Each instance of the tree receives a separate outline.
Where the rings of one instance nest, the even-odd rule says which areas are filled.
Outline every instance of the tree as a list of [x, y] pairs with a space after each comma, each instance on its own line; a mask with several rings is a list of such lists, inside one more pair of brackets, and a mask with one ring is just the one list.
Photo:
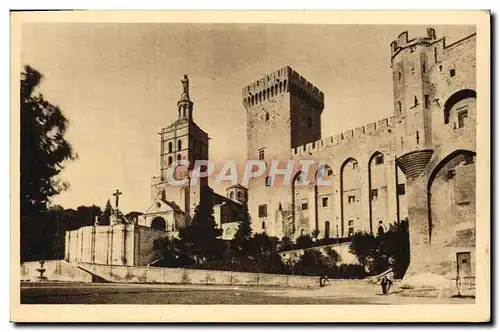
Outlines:
[[153, 244], [153, 248], [156, 252], [158, 256], [159, 260], [154, 266], [169, 267], [181, 267], [187, 265], [191, 265], [195, 263], [193, 259], [189, 256], [184, 247], [184, 243], [179, 239], [175, 238], [170, 238], [167, 237], [154, 240]]
[[248, 252], [249, 246], [249, 242], [252, 237], [251, 217], [249, 213], [247, 204], [244, 202], [243, 208], [243, 212], [240, 219], [238, 223], [238, 227], [236, 233], [232, 242], [234, 251], [237, 256], [245, 255], [245, 252]]
[[312, 239], [313, 237], [314, 241], [317, 241], [318, 239], [318, 235], [319, 237], [320, 231], [318, 229], [314, 229], [316, 230], [313, 230], [312, 235]]
[[296, 241], [296, 249], [300, 249], [309, 248], [313, 246], [313, 242], [312, 238], [309, 235], [305, 234], [307, 235], [302, 235], [297, 238]]
[[278, 239], [274, 237], [270, 237], [265, 233], [260, 233], [254, 235], [249, 242], [249, 249], [246, 255], [257, 256], [269, 256], [272, 252], [276, 252], [277, 250]]
[[194, 257], [196, 261], [211, 260], [215, 259], [224, 250], [222, 242], [219, 238], [221, 235], [221, 230], [217, 228], [214, 216], [213, 201], [213, 192], [208, 186], [204, 186], [200, 195], [200, 203], [196, 206], [193, 218], [188, 226], [179, 231], [179, 236], [185, 245], [185, 249]]
[[110, 218], [112, 214], [112, 207], [109, 199], [108, 199], [105, 206], [104, 210], [100, 218], [99, 219], [99, 224], [104, 225], [109, 225], [110, 223]]
[[381, 248], [381, 252], [387, 256], [392, 261], [391, 265], [394, 271], [396, 278], [402, 278], [404, 275], [410, 263], [410, 254], [409, 231], [408, 218], [390, 225], [389, 230], [384, 234], [380, 236], [382, 243]]
[[281, 242], [279, 246], [279, 250], [282, 251], [292, 250], [293, 248], [293, 243], [289, 236], [284, 236], [281, 240]]
[[24, 70], [21, 74], [21, 92], [20, 97], [21, 111], [20, 117], [21, 125], [20, 130], [21, 134], [20, 143], [20, 169], [21, 217], [29, 218], [47, 210], [47, 206], [53, 196], [68, 188], [69, 184], [57, 178], [64, 167], [64, 163], [75, 159], [71, 145], [64, 137], [66, 133], [68, 122], [59, 107], [49, 103], [41, 94], [34, 92], [42, 79], [42, 75], [37, 71], [29, 66], [25, 66]]
[[410, 259], [409, 234], [408, 227], [408, 219], [392, 224], [387, 232], [376, 237], [370, 234], [364, 233], [357, 233], [352, 237], [349, 251], [356, 256], [361, 265], [367, 269], [372, 274], [378, 274], [392, 267], [396, 278], [402, 278], [408, 267]]
[[305, 250], [297, 263], [294, 267], [295, 272], [301, 275], [321, 275], [329, 273], [329, 267], [325, 260], [325, 257], [321, 251], [316, 249], [311, 249], [309, 250]]
[[366, 268], [370, 269], [370, 264], [378, 249], [380, 244], [378, 239], [372, 235], [365, 232], [357, 232], [351, 237], [351, 242], [349, 248], [349, 252], [356, 256], [360, 264]]
[[131, 222], [135, 222], [139, 217], [143, 215], [143, 213], [142, 212], [132, 211], [126, 214], [125, 213], [125, 218]]
[[20, 88], [20, 204], [21, 261], [35, 258], [43, 254], [50, 243], [46, 243], [46, 239], [52, 236], [46, 232], [53, 232], [55, 228], [51, 225], [39, 225], [48, 219], [43, 215], [47, 210], [51, 198], [67, 188], [69, 184], [58, 177], [66, 162], [74, 160], [77, 156], [73, 154], [72, 147], [65, 138], [68, 122], [59, 107], [51, 104], [40, 94], [35, 92], [42, 79], [42, 75], [38, 71], [26, 65], [21, 75]]
[[342, 259], [340, 255], [337, 251], [330, 247], [326, 247], [324, 250], [324, 252], [327, 258], [330, 265], [336, 265], [340, 263], [341, 263]]

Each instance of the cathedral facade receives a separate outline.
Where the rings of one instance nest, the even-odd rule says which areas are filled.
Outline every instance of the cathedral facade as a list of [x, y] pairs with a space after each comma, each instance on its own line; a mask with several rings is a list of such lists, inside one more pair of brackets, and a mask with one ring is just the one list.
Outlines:
[[445, 38], [437, 38], [434, 29], [428, 28], [426, 36], [409, 39], [407, 31], [402, 33], [391, 43], [389, 56], [393, 75], [393, 116], [331, 136], [324, 137], [321, 132], [321, 116], [325, 107], [323, 92], [291, 68], [286, 66], [244, 87], [242, 91], [242, 100], [247, 112], [247, 158], [251, 160], [262, 159], [268, 166], [272, 160], [313, 160], [323, 165], [322, 178], [332, 182], [330, 186], [321, 186], [310, 180], [310, 185], [301, 185], [303, 175], [299, 170], [294, 174], [290, 185], [269, 185], [265, 177], [251, 179], [248, 186], [249, 193], [248, 204], [253, 223], [253, 230], [273, 236], [295, 238], [304, 234], [324, 237], [346, 239], [358, 231], [364, 231], [375, 235], [384, 232], [397, 221], [408, 219], [410, 227], [411, 259], [410, 270], [448, 273], [455, 264], [467, 274], [473, 274], [475, 251], [475, 200], [476, 102], [476, 34], [448, 45]]
[[[209, 161], [209, 135], [197, 125], [193, 117], [194, 103], [190, 100], [189, 91], [189, 78], [185, 74], [182, 80], [182, 93], [177, 105], [177, 111], [178, 119], [160, 131], [160, 159], [159, 176], [152, 177], [151, 188], [151, 203], [139, 221], [139, 225], [166, 231], [171, 236], [177, 236], [179, 229], [185, 227], [190, 221], [201, 198], [201, 194], [204, 189], [209, 190], [213, 201], [216, 224], [222, 231], [222, 239], [232, 239], [236, 231], [243, 209], [248, 197], [247, 188], [236, 184], [227, 188], [224, 196], [215, 192], [209, 187], [208, 176], [201, 176], [192, 182], [193, 167], [196, 161]], [[184, 185], [173, 185], [169, 180], [168, 169], [177, 169], [174, 178], [187, 180]], [[176, 165], [181, 161], [186, 163], [186, 167]]]

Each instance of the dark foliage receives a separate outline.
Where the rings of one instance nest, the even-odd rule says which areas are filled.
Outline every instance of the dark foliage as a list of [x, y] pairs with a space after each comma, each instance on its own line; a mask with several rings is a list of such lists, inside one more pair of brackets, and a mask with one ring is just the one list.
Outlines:
[[42, 79], [42, 74], [27, 65], [21, 75], [21, 94], [20, 98], [21, 110], [20, 118], [21, 122], [20, 131], [21, 136], [20, 143], [20, 170], [21, 214], [22, 218], [36, 217], [38, 213], [46, 211], [50, 198], [69, 187], [67, 183], [61, 181], [58, 177], [64, 166], [64, 162], [75, 159], [71, 146], [64, 137], [68, 125], [68, 121], [57, 106], [53, 105], [44, 99], [43, 95], [34, 92]]
[[132, 222], [136, 221], [139, 217], [143, 215], [143, 213], [142, 212], [132, 211], [126, 214], [125, 213], [125, 218], [131, 222]]
[[232, 242], [232, 246], [235, 256], [242, 257], [246, 256], [250, 249], [250, 241], [252, 237], [251, 217], [249, 213], [247, 204], [244, 204], [243, 212], [241, 220], [239, 222], [238, 227], [236, 233]]
[[402, 278], [404, 275], [409, 265], [410, 261], [409, 227], [408, 220], [405, 219], [390, 226], [389, 230], [380, 237], [382, 242], [381, 245], [381, 252], [388, 257], [395, 274], [395, 278]]
[[195, 262], [203, 262], [216, 260], [221, 257], [226, 247], [219, 238], [221, 235], [221, 230], [217, 228], [214, 216], [213, 201], [213, 193], [209, 187], [205, 186], [201, 193], [200, 202], [195, 209], [194, 216], [192, 220], [187, 227], [183, 228], [179, 231], [179, 235], [187, 254], [194, 258]]
[[[94, 224], [95, 217], [101, 215], [101, 209], [97, 206], [93, 205], [91, 206], [81, 206], [76, 209], [63, 209], [57, 206], [39, 214], [36, 222], [30, 225], [31, 229], [25, 232], [26, 239], [25, 246], [21, 247], [23, 255], [22, 256], [23, 261], [58, 259], [62, 259], [64, 255], [65, 231], [74, 230], [86, 226], [90, 226]], [[38, 235], [43, 233], [43, 237]]]
[[99, 224], [102, 225], [109, 225], [110, 223], [110, 218], [112, 214], [112, 207], [109, 199], [108, 199], [105, 206], [102, 214], [99, 219]]
[[35, 254], [37, 250], [43, 249], [44, 242], [54, 234], [52, 225], [38, 225], [50, 218], [44, 215], [50, 202], [50, 198], [68, 188], [69, 184], [63, 181], [58, 177], [64, 166], [64, 162], [75, 159], [71, 146], [64, 138], [68, 124], [67, 120], [57, 106], [50, 104], [41, 94], [34, 92], [42, 79], [42, 74], [27, 65], [21, 74], [20, 91], [20, 182], [21, 252], [21, 260], [27, 260], [39, 255], [44, 256], [43, 252]]
[[293, 248], [293, 243], [291, 239], [288, 237], [286, 236], [281, 239], [281, 241], [278, 247], [279, 251], [283, 251], [292, 250]]
[[162, 238], [154, 240], [153, 247], [156, 252], [157, 252], [159, 260], [154, 266], [174, 267], [178, 267], [187, 266], [194, 264], [195, 260], [187, 253], [183, 243], [180, 239], [174, 238]]
[[409, 231], [408, 226], [408, 220], [406, 219], [391, 225], [387, 232], [376, 237], [366, 233], [357, 233], [353, 236], [349, 250], [353, 254], [357, 257], [362, 266], [368, 270], [370, 274], [375, 275], [380, 273], [392, 267], [396, 278], [402, 278], [408, 267], [410, 260]]
[[314, 244], [313, 240], [312, 239], [309, 235], [300, 235], [296, 240], [295, 249], [303, 249], [312, 247]]
[[297, 263], [293, 266], [293, 274], [313, 276], [319, 276], [326, 275], [330, 278], [335, 279], [357, 279], [366, 277], [367, 274], [363, 266], [356, 264], [340, 264], [341, 262], [340, 256], [333, 248], [326, 248], [322, 250], [314, 249], [306, 250]]

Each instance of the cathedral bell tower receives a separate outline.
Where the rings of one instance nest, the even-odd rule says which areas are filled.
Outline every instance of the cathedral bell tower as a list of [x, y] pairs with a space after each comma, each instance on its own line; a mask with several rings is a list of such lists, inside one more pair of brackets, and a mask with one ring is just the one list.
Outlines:
[[189, 78], [185, 74], [181, 80], [182, 88], [181, 96], [177, 104], [177, 110], [178, 118], [170, 125], [161, 129], [159, 133], [160, 137], [160, 177], [153, 177], [151, 195], [152, 199], [159, 197], [163, 200], [175, 203], [178, 206], [185, 212], [188, 217], [193, 213], [195, 207], [199, 202], [199, 198], [201, 191], [208, 183], [208, 178], [202, 178], [195, 184], [191, 184], [188, 179], [186, 184], [182, 186], [168, 184], [167, 171], [174, 161], [183, 160], [188, 161], [191, 167], [195, 164], [196, 160], [208, 160], [209, 156], [208, 148], [209, 144], [209, 139], [208, 134], [204, 131], [194, 122], [193, 115], [193, 107], [194, 103], [190, 100], [189, 89]]

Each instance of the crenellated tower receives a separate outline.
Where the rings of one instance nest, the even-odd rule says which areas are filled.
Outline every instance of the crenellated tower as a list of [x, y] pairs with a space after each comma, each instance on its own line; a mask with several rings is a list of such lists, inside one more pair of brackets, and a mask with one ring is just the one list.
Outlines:
[[391, 64], [393, 75], [394, 111], [397, 136], [396, 141], [396, 147], [397, 155], [400, 156], [399, 164], [403, 171], [410, 179], [418, 176], [427, 164], [432, 155], [432, 122], [431, 105], [433, 101], [432, 88], [430, 80], [430, 66], [428, 58], [428, 46], [436, 40], [435, 30], [428, 27], [426, 36], [415, 38], [409, 40], [407, 31], [401, 33], [396, 40], [391, 43]]
[[[324, 94], [316, 87], [289, 67], [286, 66], [244, 87], [242, 91], [242, 100], [247, 112], [247, 160], [264, 160], [269, 167], [271, 160], [287, 161], [291, 158], [291, 149], [321, 139], [321, 115], [324, 108]], [[266, 186], [266, 177], [250, 179], [248, 207], [254, 223], [253, 229], [257, 232], [265, 232], [270, 235], [277, 236], [283, 236], [283, 224], [287, 223], [286, 219], [292, 216], [291, 212], [290, 186]]]

